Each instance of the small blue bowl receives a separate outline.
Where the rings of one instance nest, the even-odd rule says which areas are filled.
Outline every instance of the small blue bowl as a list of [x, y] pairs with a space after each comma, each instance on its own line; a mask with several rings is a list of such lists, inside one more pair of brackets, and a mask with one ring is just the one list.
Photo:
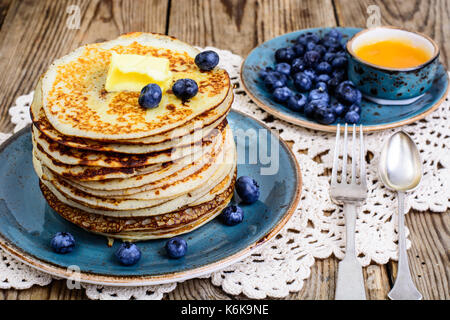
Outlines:
[[[368, 99], [376, 103], [384, 105], [402, 105], [411, 104], [424, 95], [431, 87], [435, 78], [439, 64], [439, 49], [436, 43], [432, 39], [425, 35], [395, 27], [385, 26], [362, 30], [355, 35], [347, 42], [346, 49], [349, 57], [348, 68], [348, 77], [364, 95]], [[420, 65], [409, 68], [394, 68], [384, 67], [370, 63], [359, 58], [355, 53], [356, 49], [365, 44], [385, 40], [391, 40], [393, 39], [405, 39], [414, 45], [421, 46], [430, 53], [430, 59], [426, 62]]]

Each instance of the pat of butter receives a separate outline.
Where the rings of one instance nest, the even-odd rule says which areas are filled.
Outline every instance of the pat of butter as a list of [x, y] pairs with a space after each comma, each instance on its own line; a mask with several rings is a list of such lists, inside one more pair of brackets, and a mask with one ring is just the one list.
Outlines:
[[158, 84], [163, 92], [170, 86], [172, 74], [169, 69], [169, 60], [164, 58], [158, 58], [150, 56], [146, 56], [133, 54], [121, 54], [113, 53], [112, 55], [105, 86], [106, 91], [110, 92], [119, 91], [138, 91], [140, 92], [143, 87], [150, 83], [154, 83]]

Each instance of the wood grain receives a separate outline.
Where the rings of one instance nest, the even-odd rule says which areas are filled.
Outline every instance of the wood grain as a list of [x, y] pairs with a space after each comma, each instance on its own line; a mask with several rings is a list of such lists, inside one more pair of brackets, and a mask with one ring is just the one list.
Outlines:
[[331, 0], [306, 0], [302, 1], [274, 0], [267, 1], [245, 0], [240, 1], [228, 0], [207, 1], [199, 0], [172, 1], [168, 33], [187, 42], [200, 46], [208, 45], [230, 50], [238, 54], [245, 56], [257, 45], [276, 36], [303, 28], [335, 25], [334, 12]]
[[[367, 5], [376, 4], [381, 9], [382, 23], [401, 26], [422, 32], [429, 35], [438, 41], [442, 49], [441, 60], [449, 66], [450, 45], [446, 40], [450, 35], [450, 3], [445, 0], [400, 0], [396, 1], [368, 0], [206, 0], [103, 0], [83, 1], [59, 0], [0, 0], [0, 67], [4, 75], [0, 79], [0, 132], [12, 129], [7, 111], [17, 97], [32, 90], [39, 76], [55, 58], [62, 56], [82, 44], [112, 39], [123, 33], [134, 31], [147, 31], [170, 34], [190, 43], [201, 46], [215, 46], [245, 56], [252, 48], [265, 41], [281, 34], [303, 28], [340, 25], [366, 27]], [[410, 238], [414, 245], [408, 253], [415, 282], [426, 299], [449, 299], [449, 231], [450, 219], [448, 214], [412, 211], [405, 220], [411, 232]], [[338, 259], [332, 258], [317, 260], [312, 268], [310, 278], [305, 280], [301, 291], [289, 295], [286, 299], [334, 299]], [[68, 290], [64, 281], [55, 281], [45, 287], [36, 286], [26, 290], [0, 290], [0, 299], [87, 299], [84, 290]], [[195, 279], [178, 284], [176, 290], [166, 295], [164, 299], [246, 299], [246, 296], [232, 296], [225, 293], [221, 288], [213, 286], [208, 279]], [[391, 261], [387, 266], [373, 265], [364, 268], [367, 298], [372, 299], [386, 299], [396, 275], [397, 264]], [[67, 7], [72, 4], [80, 6], [80, 28], [72, 30], [67, 27]]]

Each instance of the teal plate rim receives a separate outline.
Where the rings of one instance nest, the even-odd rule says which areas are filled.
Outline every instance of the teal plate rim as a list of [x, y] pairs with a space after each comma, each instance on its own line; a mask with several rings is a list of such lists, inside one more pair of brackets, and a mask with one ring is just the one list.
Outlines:
[[[295, 156], [286, 143], [277, 133], [265, 124], [258, 120], [242, 112], [233, 109], [232, 112], [236, 113], [253, 121], [259, 126], [267, 130], [278, 140], [285, 151], [289, 160], [293, 165], [296, 184], [294, 195], [289, 204], [284, 210], [280, 220], [269, 229], [262, 237], [246, 246], [244, 249], [208, 264], [178, 272], [157, 274], [131, 275], [117, 275], [104, 274], [81, 270], [77, 276], [79, 281], [83, 283], [114, 286], [139, 286], [163, 284], [183, 281], [201, 276], [224, 268], [232, 264], [242, 260], [264, 245], [279, 232], [282, 228], [289, 220], [295, 211], [299, 202], [302, 188], [302, 177], [300, 168]], [[18, 260], [31, 267], [51, 275], [63, 278], [70, 278], [74, 276], [73, 270], [38, 257], [30, 253], [25, 252], [16, 245], [9, 239], [0, 233], [0, 248], [11, 255]], [[0, 146], [0, 154], [12, 143], [30, 130], [30, 124], [3, 142]], [[65, 223], [70, 224], [70, 222], [65, 221]]]
[[[302, 29], [292, 32], [283, 34], [266, 41], [253, 49], [242, 62], [240, 70], [240, 79], [244, 90], [257, 106], [275, 117], [293, 124], [310, 129], [327, 132], [331, 132], [335, 133], [337, 128], [337, 124], [327, 125], [320, 124], [314, 121], [299, 117], [291, 116], [287, 111], [283, 110], [284, 107], [272, 101], [273, 106], [266, 103], [261, 99], [259, 94], [252, 91], [246, 83], [244, 69], [249, 58], [253, 54], [264, 46], [267, 46], [269, 42], [284, 38], [294, 38], [296, 35], [307, 32], [323, 32], [333, 27], [321, 27], [319, 28], [312, 28]], [[446, 86], [439, 98], [432, 103], [420, 113], [407, 118], [379, 125], [367, 125], [361, 123], [363, 132], [371, 132], [384, 130], [398, 127], [415, 122], [425, 117], [438, 108], [445, 99], [449, 93], [450, 87], [450, 78], [447, 71], [440, 62], [439, 66], [444, 69], [445, 74]], [[355, 32], [362, 30], [362, 28], [348, 27], [335, 27], [341, 30]], [[341, 125], [341, 132], [344, 132], [345, 127]], [[359, 132], [359, 125], [355, 128]]]

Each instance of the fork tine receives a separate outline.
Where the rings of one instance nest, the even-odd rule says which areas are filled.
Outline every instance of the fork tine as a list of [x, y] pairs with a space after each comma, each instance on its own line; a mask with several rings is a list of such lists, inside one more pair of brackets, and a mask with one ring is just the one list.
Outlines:
[[339, 154], [339, 150], [340, 130], [340, 124], [338, 124], [337, 127], [336, 139], [335, 144], [334, 156], [333, 160], [332, 173], [331, 182], [332, 184], [337, 182], [338, 158]]
[[352, 171], [351, 169], [352, 174], [351, 179], [351, 183], [354, 184], [356, 183], [356, 162], [357, 162], [355, 158], [356, 140], [356, 126], [357, 125], [353, 124], [352, 144], [352, 156], [351, 154], [352, 160]]
[[348, 126], [346, 122], [345, 126], [344, 137], [344, 142], [343, 159], [342, 174], [341, 183], [346, 183], [347, 179], [347, 143], [348, 143], [347, 139], [348, 133], [347, 135], [348, 130]]
[[360, 126], [360, 180], [362, 185], [366, 185], [366, 168], [365, 161], [365, 149], [363, 135], [363, 128], [361, 124]]

